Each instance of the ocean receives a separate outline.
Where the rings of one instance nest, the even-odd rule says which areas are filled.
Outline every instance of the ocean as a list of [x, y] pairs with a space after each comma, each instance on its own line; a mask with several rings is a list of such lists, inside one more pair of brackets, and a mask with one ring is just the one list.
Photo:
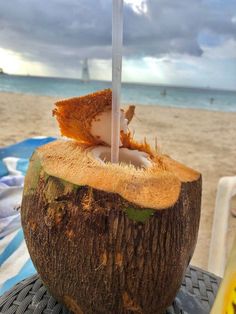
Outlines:
[[[236, 91], [228, 91], [220, 90], [167, 86], [138, 84], [132, 83], [122, 83], [122, 102], [146, 105], [157, 105], [184, 108], [199, 108], [209, 110], [213, 110], [229, 112], [236, 112]], [[4, 75], [0, 75], [0, 91], [32, 94], [54, 96], [63, 98], [84, 95], [99, 90], [111, 87], [111, 83], [102, 81], [91, 81], [85, 83], [78, 79], [55, 78], [28, 76]]]

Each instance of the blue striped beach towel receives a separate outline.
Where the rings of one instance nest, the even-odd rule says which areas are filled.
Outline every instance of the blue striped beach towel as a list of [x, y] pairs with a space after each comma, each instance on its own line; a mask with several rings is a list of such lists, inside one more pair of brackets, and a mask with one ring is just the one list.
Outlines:
[[55, 140], [55, 138], [49, 137], [38, 137], [36, 138], [32, 138], [4, 148], [0, 148], [0, 295], [10, 289], [13, 285], [36, 272], [29, 255], [24, 239], [23, 231], [21, 227], [20, 218], [20, 208], [23, 190], [24, 178], [28, 165], [29, 159], [34, 149], [51, 141]]

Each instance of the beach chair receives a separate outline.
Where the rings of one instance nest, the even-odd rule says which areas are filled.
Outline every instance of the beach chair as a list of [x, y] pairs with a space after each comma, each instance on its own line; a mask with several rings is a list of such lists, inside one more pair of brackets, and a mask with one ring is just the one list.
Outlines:
[[[219, 180], [217, 190], [216, 200], [214, 213], [214, 217], [212, 231], [208, 264], [208, 270], [213, 273], [223, 277], [225, 268], [226, 260], [226, 253], [227, 243], [226, 239], [227, 233], [229, 216], [230, 212], [230, 205], [232, 197], [236, 194], [236, 176], [231, 176], [227, 177], [223, 177]], [[233, 210], [232, 212], [233, 216], [234, 214]]]

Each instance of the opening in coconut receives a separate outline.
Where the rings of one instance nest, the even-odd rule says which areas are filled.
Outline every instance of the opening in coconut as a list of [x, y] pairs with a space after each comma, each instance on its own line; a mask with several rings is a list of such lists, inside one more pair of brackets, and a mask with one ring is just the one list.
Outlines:
[[[152, 161], [151, 163], [150, 157], [147, 153], [136, 150], [132, 150], [127, 148], [120, 148], [119, 153], [119, 160], [120, 164], [131, 165], [135, 166], [137, 168], [144, 168], [144, 169], [148, 168], [152, 166]], [[111, 161], [111, 147], [97, 146], [92, 149], [91, 148], [91, 153], [95, 159], [103, 163], [106, 163]]]

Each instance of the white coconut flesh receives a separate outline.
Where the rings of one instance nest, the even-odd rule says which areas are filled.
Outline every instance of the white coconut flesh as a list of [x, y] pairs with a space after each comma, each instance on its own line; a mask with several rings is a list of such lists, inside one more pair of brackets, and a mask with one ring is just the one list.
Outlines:
[[[149, 157], [147, 153], [136, 150], [131, 150], [127, 148], [120, 148], [119, 151], [119, 162], [122, 164], [126, 164], [135, 166], [137, 168], [142, 168], [146, 169], [151, 167], [152, 166], [152, 162]], [[96, 147], [92, 148], [90, 152], [94, 158], [104, 164], [111, 161], [111, 149], [110, 147], [102, 146], [94, 146]]]
[[[94, 158], [104, 164], [111, 161], [111, 115], [112, 113], [111, 110], [102, 113], [96, 116], [92, 122], [90, 131], [93, 137], [102, 141], [109, 146], [103, 146], [99, 145], [92, 148], [90, 152]], [[144, 152], [136, 150], [131, 150], [127, 148], [122, 148], [122, 143], [120, 140], [119, 159], [119, 163], [124, 164], [133, 165], [138, 168], [142, 168], [146, 169], [152, 166], [152, 163], [150, 159], [148, 154]], [[125, 114], [123, 110], [120, 110], [120, 131], [122, 131], [126, 134], [128, 131], [128, 119], [125, 118]]]
[[[92, 122], [90, 132], [94, 138], [98, 139], [102, 141], [106, 144], [110, 146], [111, 144], [111, 109], [110, 111], [106, 111], [96, 116]], [[121, 109], [120, 116], [120, 130], [127, 134], [128, 131], [128, 121], [125, 117], [124, 111], [122, 110]], [[121, 140], [120, 142], [120, 146], [122, 146]]]

